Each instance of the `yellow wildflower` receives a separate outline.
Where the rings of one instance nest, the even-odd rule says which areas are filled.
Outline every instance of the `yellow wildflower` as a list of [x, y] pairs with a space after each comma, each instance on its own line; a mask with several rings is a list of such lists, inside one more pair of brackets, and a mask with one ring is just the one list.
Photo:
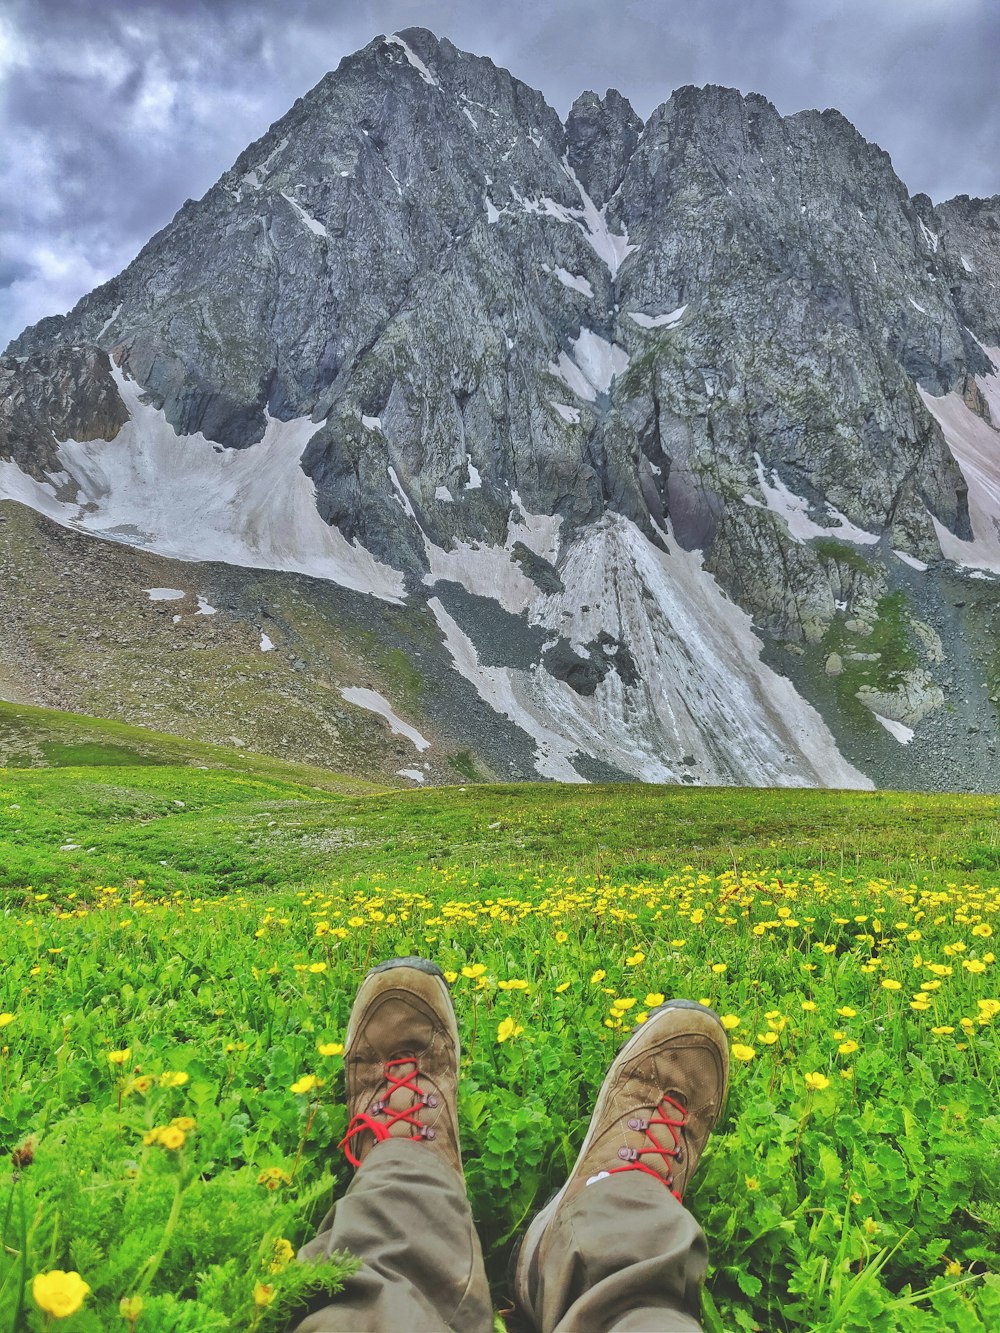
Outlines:
[[471, 979], [475, 979], [484, 975], [487, 970], [485, 965], [481, 963], [464, 966], [461, 970], [462, 976]]
[[260, 1309], [266, 1308], [273, 1302], [277, 1294], [277, 1288], [272, 1284], [267, 1284], [257, 1281], [253, 1290], [253, 1296], [255, 1305]]
[[755, 1056], [756, 1052], [754, 1048], [745, 1044], [735, 1043], [731, 1049], [732, 1055], [737, 1059], [746, 1062], [751, 1061]]
[[512, 1038], [515, 1038], [523, 1033], [523, 1026], [516, 1024], [512, 1018], [508, 1017], [499, 1022], [497, 1033], [497, 1042], [502, 1043]]
[[344, 1044], [336, 1042], [330, 1042], [326, 1043], [319, 1043], [317, 1048], [320, 1055], [326, 1057], [332, 1057], [342, 1055], [344, 1051]]
[[901, 983], [895, 979], [889, 978], [884, 978], [880, 984], [882, 988], [888, 991], [896, 991], [901, 989]]
[[293, 1093], [300, 1094], [308, 1094], [320, 1087], [321, 1083], [317, 1077], [311, 1074], [305, 1074], [289, 1087]]
[[664, 1003], [665, 997], [663, 993], [654, 993], [650, 992], [644, 997], [643, 1004], [648, 1008], [654, 1008]]
[[107, 1054], [107, 1058], [110, 1064], [120, 1067], [124, 1065], [131, 1057], [131, 1048], [127, 1047], [119, 1050], [109, 1051]]
[[817, 1072], [805, 1073], [805, 1082], [806, 1088], [810, 1091], [822, 1091], [829, 1087], [830, 1079], [822, 1073]]
[[159, 1081], [161, 1087], [166, 1088], [174, 1088], [182, 1086], [189, 1081], [189, 1074], [184, 1071], [169, 1071], [161, 1074]]
[[75, 1314], [81, 1307], [86, 1296], [92, 1290], [77, 1271], [52, 1270], [35, 1275], [32, 1282], [32, 1295], [35, 1302], [42, 1311], [55, 1319], [63, 1319]]

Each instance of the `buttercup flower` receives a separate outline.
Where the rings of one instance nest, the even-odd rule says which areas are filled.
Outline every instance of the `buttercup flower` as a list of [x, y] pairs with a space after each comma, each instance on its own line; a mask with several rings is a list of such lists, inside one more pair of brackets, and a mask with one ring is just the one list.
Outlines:
[[307, 1094], [321, 1086], [320, 1080], [316, 1076], [309, 1074], [302, 1076], [291, 1085], [290, 1089], [293, 1093], [300, 1094]]
[[91, 1289], [77, 1271], [52, 1270], [46, 1273], [37, 1273], [32, 1282], [32, 1296], [37, 1306], [45, 1313], [56, 1319], [66, 1318], [76, 1313], [81, 1307], [86, 1296]]
[[828, 1077], [819, 1072], [805, 1073], [805, 1084], [807, 1089], [811, 1091], [822, 1091], [829, 1087], [830, 1081]]

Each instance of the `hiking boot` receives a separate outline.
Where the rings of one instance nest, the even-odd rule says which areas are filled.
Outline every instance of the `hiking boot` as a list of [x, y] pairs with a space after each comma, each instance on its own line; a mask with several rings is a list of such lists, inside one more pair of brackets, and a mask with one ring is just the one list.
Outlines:
[[715, 1011], [692, 1001], [674, 999], [650, 1011], [647, 1021], [635, 1029], [612, 1063], [603, 1082], [581, 1151], [565, 1185], [532, 1220], [513, 1265], [514, 1300], [533, 1320], [540, 1265], [544, 1262], [547, 1232], [563, 1206], [575, 1199], [583, 1190], [610, 1175], [630, 1171], [640, 1172], [662, 1183], [680, 1203], [724, 1104], [728, 1082], [729, 1054], [725, 1031]]
[[346, 1089], [349, 1124], [340, 1145], [353, 1166], [360, 1167], [376, 1143], [391, 1139], [421, 1140], [462, 1175], [457, 1118], [457, 1090], [460, 1043], [452, 1000], [442, 973], [431, 961], [410, 957], [387, 960], [369, 971], [359, 989], [351, 1013], [345, 1040]]

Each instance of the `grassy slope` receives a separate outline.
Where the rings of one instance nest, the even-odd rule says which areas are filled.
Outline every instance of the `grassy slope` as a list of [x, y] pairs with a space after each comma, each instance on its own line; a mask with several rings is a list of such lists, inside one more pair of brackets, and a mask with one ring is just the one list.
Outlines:
[[0, 770], [0, 887], [72, 887], [144, 878], [158, 888], [202, 893], [389, 872], [400, 883], [418, 864], [455, 864], [476, 872], [485, 884], [508, 868], [553, 863], [620, 878], [688, 864], [712, 872], [736, 865], [787, 872], [809, 870], [913, 878], [931, 870], [968, 876], [1000, 870], [1000, 803], [996, 798], [924, 794], [622, 786], [477, 786], [389, 792], [317, 769], [166, 737], [125, 725], [0, 704], [0, 730], [20, 728], [27, 748], [44, 754], [55, 767]]
[[[0, 909], [7, 908], [10, 949], [0, 979], [10, 1069], [7, 1100], [0, 1098], [0, 1140], [40, 1137], [25, 1212], [40, 1219], [26, 1251], [0, 1251], [0, 1328], [20, 1278], [60, 1262], [83, 1272], [95, 1296], [69, 1326], [90, 1333], [106, 1328], [169, 1228], [170, 1192], [178, 1181], [184, 1209], [143, 1316], [152, 1332], [251, 1326], [253, 1281], [275, 1235], [301, 1244], [348, 1173], [331, 1145], [345, 1129], [336, 1055], [322, 1058], [322, 1042], [341, 1040], [356, 979], [376, 957], [426, 949], [453, 973], [466, 1050], [461, 1107], [469, 1189], [501, 1300], [507, 1252], [524, 1219], [564, 1176], [623, 1019], [607, 1009], [609, 995], [702, 994], [740, 1021], [732, 1039], [756, 1044], [752, 1064], [735, 1063], [728, 1109], [690, 1200], [709, 1237], [714, 1267], [705, 1301], [705, 1328], [981, 1329], [1000, 1311], [1000, 1285], [979, 1277], [995, 1255], [996, 1043], [992, 1028], [950, 1036], [995, 982], [959, 966], [919, 1014], [880, 985], [880, 976], [923, 977], [899, 931], [920, 920], [927, 965], [960, 936], [970, 958], [994, 943], [969, 931], [996, 908], [996, 890], [947, 892], [949, 882], [995, 884], [1000, 864], [1000, 801], [984, 797], [637, 787], [498, 786], [388, 792], [313, 770], [64, 715], [5, 708], [0, 715], [51, 768], [0, 769]], [[132, 1074], [182, 1069], [190, 1084], [117, 1100], [112, 1048], [127, 1053]], [[143, 1132], [183, 1110], [198, 1121], [183, 1155], [141, 1146]], [[293, 1185], [271, 1196], [258, 1173], [302, 1168]], [[316, 1070], [328, 1080], [312, 1102], [292, 1091], [293, 1080]], [[831, 1083], [814, 1098], [802, 1087], [804, 1070], [827, 1071]], [[860, 1040], [856, 1056], [836, 1054], [841, 1022]], [[909, 1289], [929, 1284], [932, 1309], [909, 1310]], [[870, 950], [865, 933], [873, 911], [890, 937]], [[848, 1181], [854, 1191], [850, 1226], [838, 1229]], [[485, 991], [458, 970], [481, 959]], [[305, 1279], [295, 1265], [279, 1277], [284, 1289]], [[501, 1045], [499, 1021], [517, 1022], [514, 1039]], [[970, 1296], [950, 1290], [953, 1260]], [[284, 1326], [276, 1305], [258, 1331]], [[884, 1287], [870, 1291], [891, 1249]]]

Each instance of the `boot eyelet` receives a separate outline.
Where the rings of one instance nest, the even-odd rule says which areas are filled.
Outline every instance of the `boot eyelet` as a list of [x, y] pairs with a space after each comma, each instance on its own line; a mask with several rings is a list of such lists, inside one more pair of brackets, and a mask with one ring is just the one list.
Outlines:
[[629, 1128], [633, 1130], [644, 1131], [648, 1128], [648, 1121], [642, 1119], [637, 1117], [630, 1117], [627, 1122]]
[[423, 1104], [432, 1109], [438, 1107], [438, 1100], [435, 1094], [426, 1094], [423, 1098]]
[[427, 1140], [433, 1140], [436, 1136], [436, 1132], [434, 1128], [430, 1126], [423, 1126], [421, 1130], [421, 1137]]
[[622, 1160], [631, 1162], [635, 1162], [638, 1158], [638, 1154], [637, 1150], [628, 1147], [618, 1148], [618, 1157]]

